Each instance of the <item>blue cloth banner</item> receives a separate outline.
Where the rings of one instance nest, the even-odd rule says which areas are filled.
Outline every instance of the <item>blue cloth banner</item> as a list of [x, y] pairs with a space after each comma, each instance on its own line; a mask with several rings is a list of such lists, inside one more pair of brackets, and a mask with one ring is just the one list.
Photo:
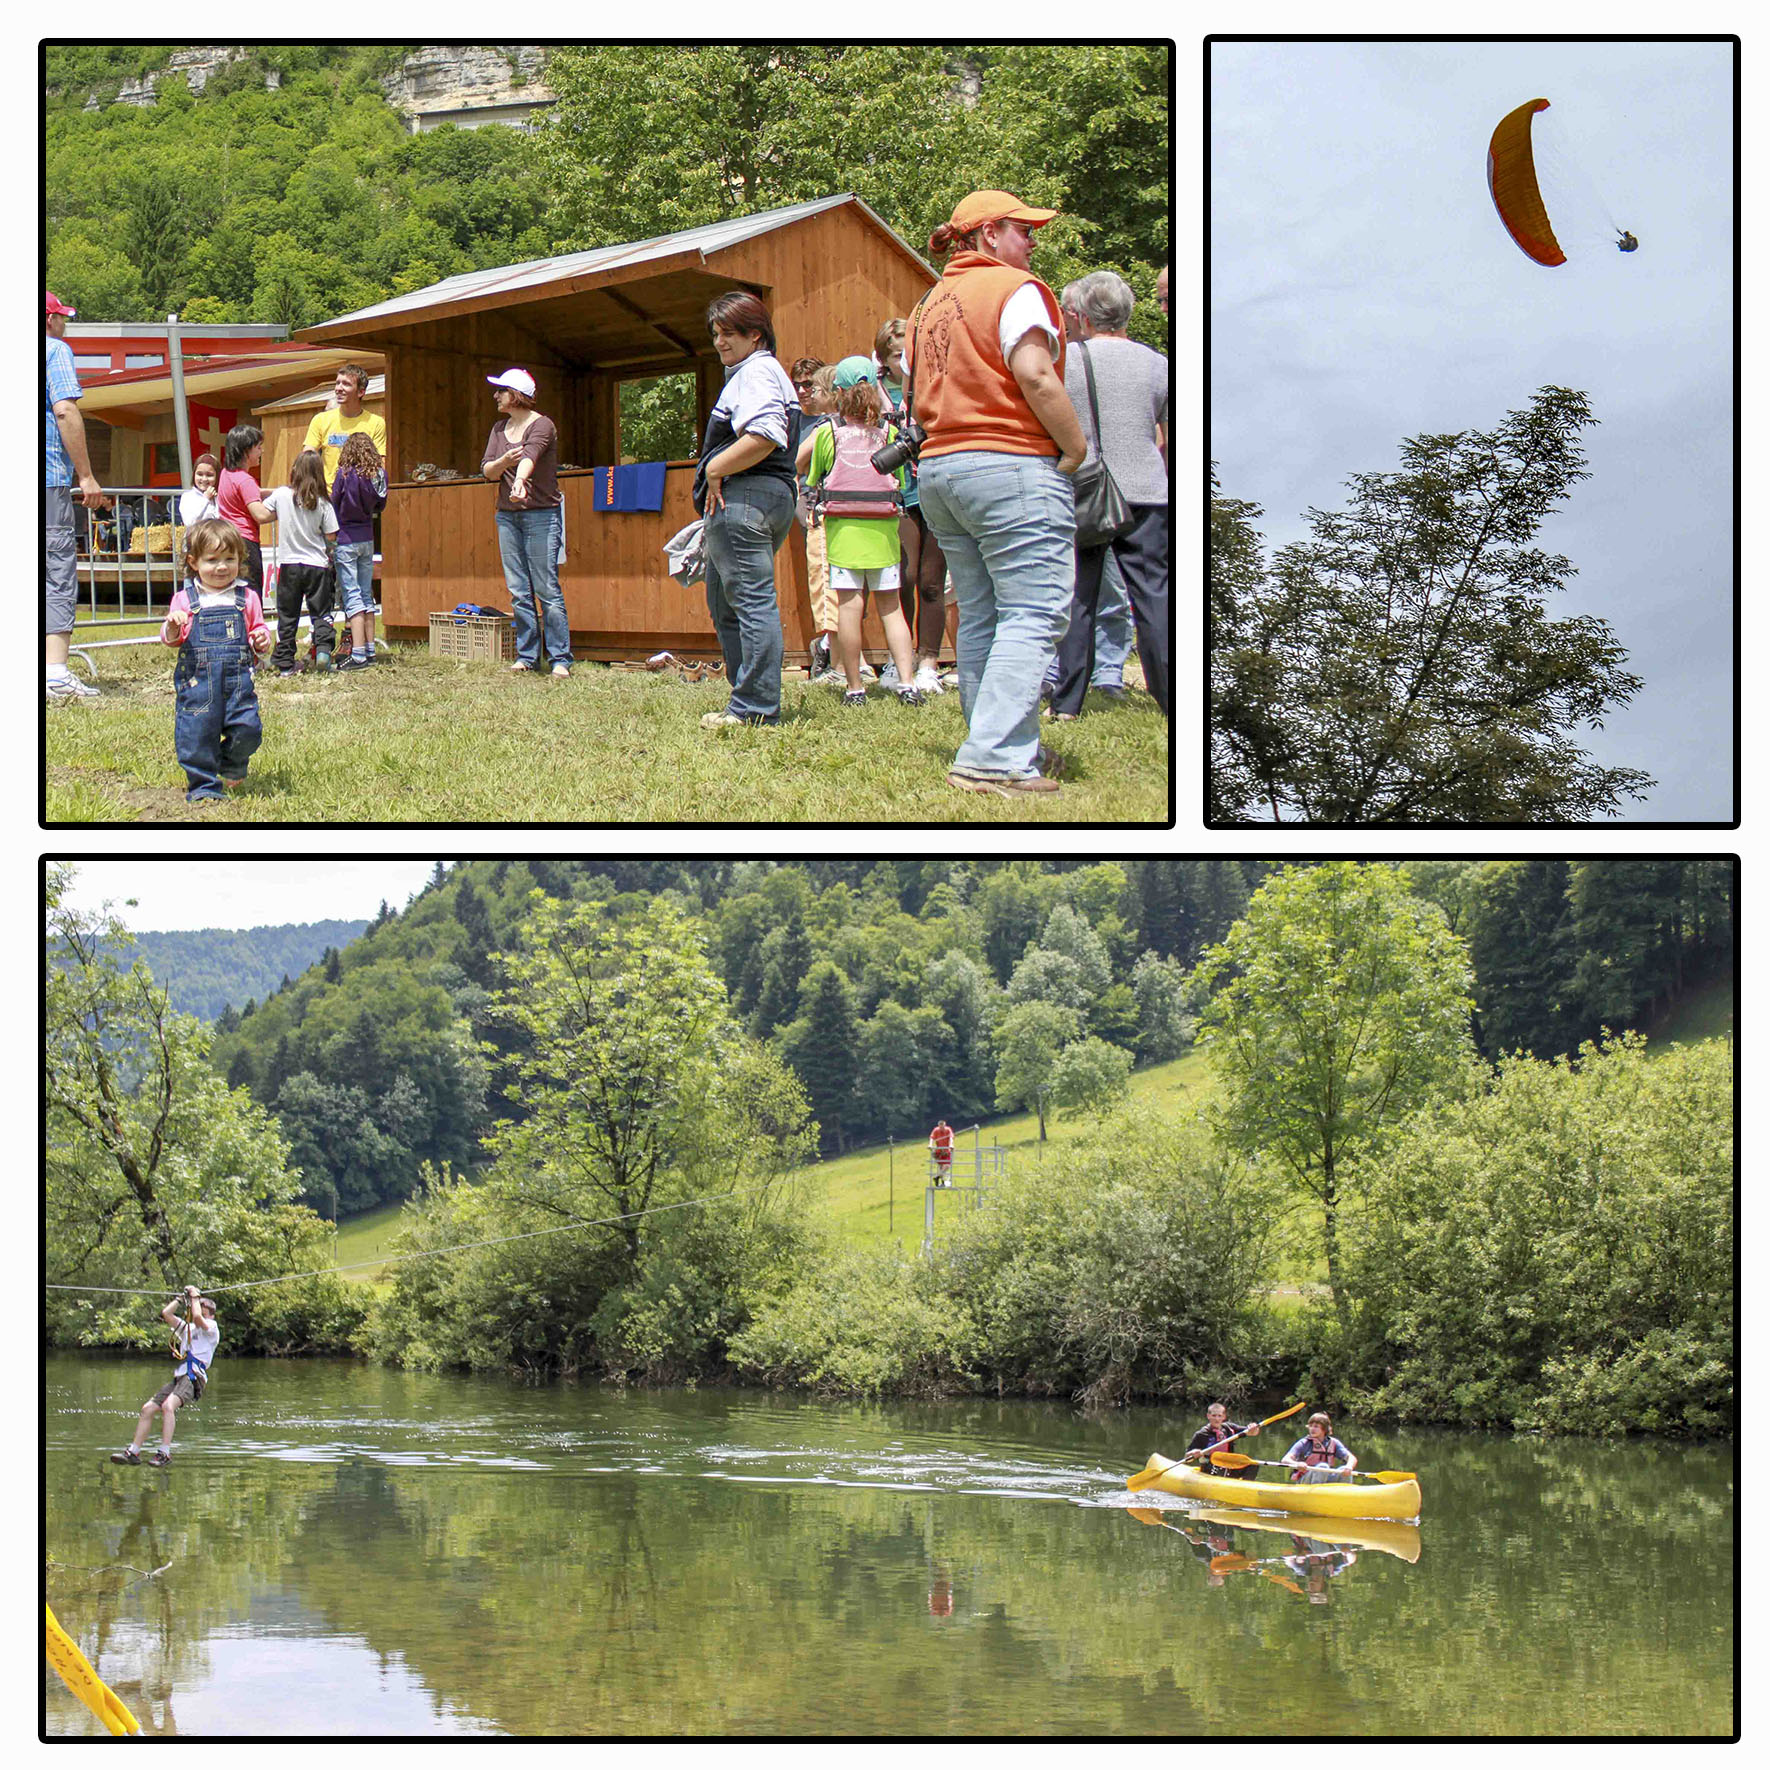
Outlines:
[[659, 462], [595, 467], [593, 479], [593, 508], [598, 511], [624, 512], [657, 511], [662, 508], [666, 463]]

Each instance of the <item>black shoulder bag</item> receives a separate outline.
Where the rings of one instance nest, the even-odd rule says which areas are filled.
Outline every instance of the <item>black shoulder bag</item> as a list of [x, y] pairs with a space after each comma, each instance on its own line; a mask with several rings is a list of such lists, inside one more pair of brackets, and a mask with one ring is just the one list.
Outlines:
[[1095, 445], [1092, 457], [1084, 462], [1072, 476], [1076, 516], [1076, 545], [1086, 548], [1103, 546], [1127, 533], [1136, 517], [1106, 465], [1103, 452], [1094, 372], [1085, 343], [1079, 342], [1073, 347], [1081, 353], [1086, 376]]

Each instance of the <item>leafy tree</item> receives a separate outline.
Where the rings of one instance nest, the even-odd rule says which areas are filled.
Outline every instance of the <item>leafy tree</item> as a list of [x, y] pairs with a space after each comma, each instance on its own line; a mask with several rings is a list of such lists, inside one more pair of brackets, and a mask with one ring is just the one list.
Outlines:
[[886, 1000], [859, 1029], [858, 1117], [869, 1130], [900, 1138], [927, 1128], [932, 1121], [930, 1080], [945, 1067], [953, 1035], [935, 1007], [910, 1009]]
[[597, 899], [570, 906], [539, 897], [506, 964], [510, 985], [496, 997], [495, 1014], [525, 1033], [525, 1045], [506, 1061], [515, 1079], [506, 1086], [524, 1117], [500, 1122], [484, 1143], [497, 1162], [488, 1185], [507, 1205], [544, 1222], [584, 1223], [619, 1216], [611, 1231], [630, 1271], [638, 1266], [645, 1213], [658, 1204], [783, 1173], [806, 1149], [804, 1096], [767, 1053], [747, 1046], [727, 1011], [724, 992], [692, 924], [663, 903], [618, 919]]
[[1049, 1097], [1055, 1107], [1100, 1118], [1127, 1098], [1133, 1059], [1131, 1053], [1095, 1037], [1085, 1037], [1066, 1046], [1059, 1052], [1051, 1071]]
[[1030, 1108], [1038, 1112], [1039, 1140], [1046, 1141], [1048, 1108], [1054, 1073], [1061, 1050], [1081, 1035], [1081, 1017], [1075, 1008], [1033, 999], [1008, 1008], [996, 1021], [991, 1037], [997, 1057], [996, 1104], [1003, 1109]]
[[935, 1113], [962, 1120], [981, 1116], [993, 1107], [995, 1061], [989, 1033], [995, 1011], [994, 985], [983, 965], [964, 953], [953, 950], [927, 963], [923, 987], [927, 1005], [937, 1010], [951, 1034], [950, 1043], [936, 1053], [939, 1078], [929, 1105]]
[[[102, 1294], [109, 1289], [173, 1292], [188, 1283], [226, 1287], [328, 1265], [325, 1227], [294, 1201], [297, 1189], [275, 1121], [246, 1094], [230, 1090], [208, 1061], [207, 1033], [195, 1020], [174, 1013], [144, 966], [130, 957], [128, 931], [114, 918], [75, 911], [67, 897], [73, 869], [57, 865], [49, 873], [45, 897], [44, 1183], [43, 1233], [46, 1276], [52, 1284], [101, 1287], [96, 1292], [46, 1292], [47, 1329], [55, 1342], [152, 1344], [164, 1337], [155, 1307]], [[334, 1277], [241, 1292], [226, 1303], [230, 1344], [239, 1349], [298, 1345], [340, 1347], [359, 1318]]]
[[1610, 708], [1629, 704], [1640, 685], [1607, 623], [1593, 615], [1549, 620], [1545, 601], [1574, 574], [1572, 563], [1531, 545], [1542, 524], [1587, 473], [1581, 432], [1595, 422], [1584, 394], [1550, 385], [1493, 430], [1413, 438], [1402, 444], [1403, 471], [1351, 476], [1355, 507], [1347, 514], [1310, 511], [1313, 541], [1286, 546], [1263, 581], [1246, 555], [1245, 506], [1224, 512], [1212, 535], [1234, 552], [1212, 592], [1214, 664], [1218, 810], [1225, 821], [1303, 821], [1359, 824], [1583, 822], [1611, 814], [1654, 783], [1639, 769], [1597, 767], [1573, 740], [1577, 727], [1599, 727]]
[[1191, 1042], [1192, 1022], [1188, 1009], [1188, 989], [1186, 972], [1176, 960], [1145, 951], [1134, 966], [1131, 988], [1135, 1000], [1137, 1029], [1135, 1047], [1142, 1062], [1157, 1063], [1179, 1057]]
[[674, 47], [656, 44], [567, 46], [553, 51], [546, 74], [558, 100], [531, 138], [536, 179], [551, 194], [553, 230], [562, 246], [581, 248], [645, 238], [852, 188], [911, 239], [927, 237], [924, 212], [954, 160], [963, 117], [938, 46], [738, 43]]
[[1041, 949], [1069, 957], [1076, 966], [1080, 987], [1087, 1001], [1098, 997], [1112, 982], [1112, 966], [1106, 942], [1085, 917], [1068, 903], [1060, 903], [1052, 907], [1039, 937]]
[[1252, 1158], [1271, 1159], [1320, 1206], [1330, 1289], [1343, 1312], [1338, 1226], [1343, 1195], [1355, 1183], [1359, 1164], [1398, 1120], [1452, 1081], [1469, 1056], [1470, 968], [1463, 943], [1450, 933], [1439, 909], [1409, 896], [1398, 868], [1345, 861], [1286, 871], [1263, 885], [1224, 942], [1206, 953], [1195, 974], [1199, 986], [1213, 993], [1201, 1017], [1201, 1038], [1222, 1089], [1211, 1115], [1229, 1145]]
[[1086, 987], [1081, 968], [1073, 957], [1034, 945], [1029, 947], [1015, 968], [1004, 992], [1005, 1001], [1013, 1005], [1035, 1001], [1047, 1002], [1080, 1010], [1086, 1007], [1092, 994]]

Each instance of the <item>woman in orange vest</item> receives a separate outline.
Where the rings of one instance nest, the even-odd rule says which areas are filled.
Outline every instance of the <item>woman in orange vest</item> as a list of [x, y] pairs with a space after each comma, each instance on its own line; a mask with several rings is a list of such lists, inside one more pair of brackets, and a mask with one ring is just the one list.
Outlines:
[[1045, 674], [1066, 626], [1074, 587], [1074, 501], [1070, 477], [1085, 457], [1084, 434], [1063, 382], [1063, 323], [1056, 295], [1029, 270], [1036, 234], [1057, 212], [1030, 207], [1006, 191], [980, 191], [966, 197], [929, 238], [930, 254], [947, 260], [942, 278], [911, 314], [905, 361], [915, 417], [923, 431], [917, 480], [922, 510], [948, 561], [959, 603], [957, 654], [960, 697], [969, 732], [946, 779], [961, 790], [1006, 794], [1056, 792], [1060, 760], [1039, 743], [1040, 696]]

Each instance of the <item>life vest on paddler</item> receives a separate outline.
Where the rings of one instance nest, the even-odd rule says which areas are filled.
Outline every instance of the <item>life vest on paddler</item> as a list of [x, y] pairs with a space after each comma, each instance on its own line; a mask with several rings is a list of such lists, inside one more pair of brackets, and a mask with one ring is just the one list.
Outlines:
[[[1302, 1455], [1304, 1468], [1313, 1468], [1345, 1462], [1350, 1454], [1339, 1440], [1330, 1434], [1318, 1446], [1311, 1440], [1306, 1440]], [[1302, 1480], [1302, 1472], [1294, 1469], [1290, 1476], [1292, 1482]]]

